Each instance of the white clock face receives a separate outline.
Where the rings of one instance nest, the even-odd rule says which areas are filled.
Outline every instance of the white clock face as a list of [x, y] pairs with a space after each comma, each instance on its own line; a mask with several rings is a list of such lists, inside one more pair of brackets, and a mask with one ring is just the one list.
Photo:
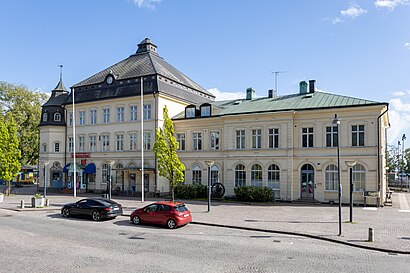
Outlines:
[[113, 78], [114, 77], [111, 76], [107, 77], [106, 82], [106, 83], [110, 85], [111, 84], [113, 83]]

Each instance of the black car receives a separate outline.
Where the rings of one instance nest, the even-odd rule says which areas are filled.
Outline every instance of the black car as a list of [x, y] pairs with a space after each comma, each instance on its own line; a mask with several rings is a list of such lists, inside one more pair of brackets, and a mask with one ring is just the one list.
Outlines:
[[122, 207], [120, 204], [113, 201], [109, 199], [101, 198], [89, 198], [83, 199], [77, 202], [64, 205], [61, 210], [61, 214], [65, 217], [75, 216], [84, 217], [91, 217], [94, 221], [98, 221], [104, 219], [114, 218], [122, 214]]

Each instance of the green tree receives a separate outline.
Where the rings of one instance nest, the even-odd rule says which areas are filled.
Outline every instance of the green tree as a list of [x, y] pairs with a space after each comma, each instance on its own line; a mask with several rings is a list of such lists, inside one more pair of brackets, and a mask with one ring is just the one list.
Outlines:
[[20, 85], [16, 85], [0, 81], [0, 110], [2, 115], [4, 116], [8, 114], [13, 118], [16, 124], [17, 135], [19, 139], [19, 149], [21, 153], [20, 163], [32, 165], [37, 164], [39, 156], [39, 133], [38, 126], [41, 116], [41, 106], [49, 98], [46, 94], [29, 90], [26, 86]]
[[179, 159], [176, 151], [178, 150], [179, 144], [176, 139], [174, 135], [174, 126], [172, 121], [169, 117], [166, 105], [163, 110], [164, 122], [163, 129], [159, 127], [156, 131], [156, 140], [153, 148], [155, 153], [158, 160], [158, 166], [159, 174], [169, 180], [172, 196], [172, 200], [174, 203], [175, 197], [174, 190], [176, 186], [184, 181], [184, 173], [185, 167]]
[[10, 187], [10, 180], [17, 176], [20, 170], [21, 165], [20, 162], [20, 158], [19, 141], [17, 135], [16, 124], [10, 114], [6, 114], [6, 116], [0, 115], [0, 178], [7, 181], [8, 187]]

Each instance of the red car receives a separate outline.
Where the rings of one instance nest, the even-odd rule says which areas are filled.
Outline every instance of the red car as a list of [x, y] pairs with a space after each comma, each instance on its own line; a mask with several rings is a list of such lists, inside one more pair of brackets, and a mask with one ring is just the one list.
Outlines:
[[192, 216], [190, 210], [186, 207], [184, 203], [178, 202], [156, 202], [136, 210], [131, 214], [130, 219], [132, 223], [137, 224], [144, 223], [165, 225], [171, 229], [188, 224], [192, 221]]

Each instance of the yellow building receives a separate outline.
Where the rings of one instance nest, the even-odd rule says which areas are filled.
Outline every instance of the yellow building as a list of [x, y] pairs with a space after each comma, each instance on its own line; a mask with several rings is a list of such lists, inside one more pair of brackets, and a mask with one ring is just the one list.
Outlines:
[[[302, 199], [323, 202], [338, 202], [338, 175], [337, 145], [339, 140], [341, 179], [343, 190], [343, 203], [349, 202], [349, 176], [347, 163], [357, 163], [352, 169], [355, 203], [364, 203], [364, 192], [377, 192], [381, 198], [367, 201], [382, 203], [386, 192], [385, 164], [386, 132], [389, 123], [387, 114], [388, 104], [315, 91], [314, 81], [300, 83], [300, 90], [291, 95], [278, 96], [271, 89], [265, 97], [255, 99], [255, 91], [249, 87], [246, 91], [246, 99], [226, 101], [215, 101], [213, 95], [180, 72], [158, 55], [156, 46], [148, 39], [144, 39], [139, 45], [136, 53], [121, 61], [74, 85], [69, 93], [60, 80], [49, 101], [43, 105], [43, 114], [40, 126], [40, 160], [47, 164], [47, 188], [72, 188], [74, 149], [76, 153], [78, 189], [83, 191], [104, 192], [107, 188], [110, 171], [112, 175], [112, 191], [125, 194], [134, 194], [142, 190], [142, 169], [144, 169], [144, 188], [147, 193], [169, 192], [168, 182], [157, 174], [156, 158], [152, 150], [155, 139], [155, 129], [161, 127], [163, 122], [162, 109], [166, 104], [175, 124], [176, 137], [180, 144], [179, 157], [186, 167], [185, 184], [197, 183], [206, 184], [208, 175], [206, 160], [214, 160], [210, 175], [212, 183], [219, 182], [225, 185], [227, 195], [233, 195], [235, 187], [245, 185], [266, 186], [274, 189], [276, 199], [291, 201]], [[72, 93], [75, 97], [75, 116], [73, 112]], [[335, 113], [338, 117], [339, 124], [335, 123]], [[141, 98], [141, 81], [144, 89]]]

